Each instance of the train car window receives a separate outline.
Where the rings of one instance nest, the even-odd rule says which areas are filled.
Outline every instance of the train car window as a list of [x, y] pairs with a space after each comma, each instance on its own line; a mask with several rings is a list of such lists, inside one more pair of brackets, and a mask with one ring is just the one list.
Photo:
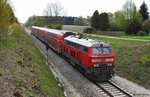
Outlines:
[[79, 49], [79, 45], [77, 44], [75, 44], [75, 48]]
[[102, 48], [93, 48], [92, 50], [92, 54], [102, 54]]
[[67, 41], [67, 44], [70, 45], [70, 43], [71, 42]]
[[48, 32], [48, 35], [51, 37], [56, 38], [56, 35], [50, 32]]
[[86, 47], [84, 47], [84, 51], [87, 52], [88, 52], [88, 48]]
[[69, 41], [69, 45], [72, 46], [72, 42]]
[[73, 43], [73, 47], [76, 48], [76, 43]]
[[72, 46], [75, 47], [75, 43], [72, 43]]
[[80, 44], [79, 49], [83, 51], [84, 50], [84, 46], [81, 46]]
[[111, 52], [110, 48], [108, 46], [107, 48], [103, 48], [103, 54], [110, 54]]

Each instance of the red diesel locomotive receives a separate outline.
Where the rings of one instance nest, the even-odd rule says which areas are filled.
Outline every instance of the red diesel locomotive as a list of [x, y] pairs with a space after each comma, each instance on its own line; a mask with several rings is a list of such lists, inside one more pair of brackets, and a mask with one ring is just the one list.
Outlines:
[[81, 35], [77, 35], [71, 32], [67, 31], [57, 30], [33, 26], [31, 32], [32, 30], [32, 34], [39, 38], [41, 40], [50, 47], [57, 52], [62, 54], [66, 60], [76, 67], [78, 69], [81, 71], [91, 79], [95, 81], [105, 81], [111, 79], [111, 78], [114, 74], [113, 67], [114, 69], [114, 61], [115, 56], [113, 51], [110, 45], [106, 43], [102, 42], [87, 38], [82, 37]]

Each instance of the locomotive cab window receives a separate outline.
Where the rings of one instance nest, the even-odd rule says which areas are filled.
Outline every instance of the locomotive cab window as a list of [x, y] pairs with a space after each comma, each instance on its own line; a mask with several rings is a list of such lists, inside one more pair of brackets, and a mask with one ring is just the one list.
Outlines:
[[110, 54], [111, 52], [110, 48], [109, 47], [105, 47], [104, 49], [103, 47], [103, 54]]
[[109, 47], [106, 47], [102, 48], [98, 47], [96, 48], [92, 48], [92, 54], [111, 54], [111, 51]]
[[102, 54], [102, 48], [92, 48], [92, 54]]

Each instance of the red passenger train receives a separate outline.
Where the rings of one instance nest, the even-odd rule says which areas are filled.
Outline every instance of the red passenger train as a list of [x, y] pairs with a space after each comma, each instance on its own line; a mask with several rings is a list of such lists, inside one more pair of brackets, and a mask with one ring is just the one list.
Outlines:
[[95, 81], [105, 81], [111, 79], [111, 78], [114, 74], [113, 68], [114, 68], [115, 55], [110, 45], [106, 43], [102, 42], [87, 38], [85, 38], [80, 35], [76, 35], [75, 33], [67, 31], [57, 30], [40, 27], [37, 27], [33, 26], [31, 31], [32, 31], [31, 33], [37, 37], [51, 48], [57, 52], [63, 55], [65, 59], [86, 75], [91, 79]]

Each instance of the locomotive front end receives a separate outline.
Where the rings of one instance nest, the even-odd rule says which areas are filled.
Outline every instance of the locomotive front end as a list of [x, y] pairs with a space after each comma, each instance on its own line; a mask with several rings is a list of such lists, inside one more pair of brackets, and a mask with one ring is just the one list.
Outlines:
[[101, 42], [98, 44], [94, 45], [90, 48], [89, 49], [89, 65], [91, 68], [89, 72], [90, 75], [93, 75], [89, 77], [93, 79], [91, 80], [100, 81], [104, 81], [108, 80], [112, 78], [113, 75], [114, 77], [114, 72], [113, 68], [114, 66], [115, 56], [113, 51], [110, 45], [109, 45], [105, 43]]

